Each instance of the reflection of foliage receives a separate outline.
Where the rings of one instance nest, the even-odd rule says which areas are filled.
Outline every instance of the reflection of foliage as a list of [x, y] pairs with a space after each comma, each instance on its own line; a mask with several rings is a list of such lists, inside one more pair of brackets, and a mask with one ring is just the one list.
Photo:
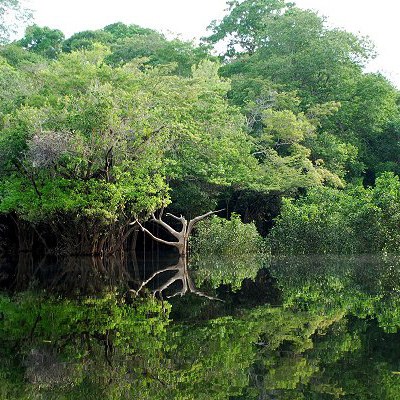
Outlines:
[[50, 256], [44, 257], [39, 260], [35, 259], [31, 253], [20, 252], [18, 258], [17, 265], [10, 264], [6, 259], [0, 259], [0, 288], [11, 288], [18, 291], [24, 291], [34, 288], [42, 288], [54, 294], [70, 297], [75, 297], [80, 295], [91, 296], [98, 296], [116, 289], [124, 290], [128, 288], [128, 283], [136, 282], [140, 280], [136, 266], [136, 258], [130, 259], [123, 257], [65, 257], [59, 258]]
[[221, 284], [230, 285], [233, 290], [239, 290], [244, 279], [254, 279], [262, 266], [262, 256], [255, 254], [257, 255], [251, 255], [239, 257], [210, 257], [204, 258], [195, 256], [191, 266], [195, 272], [196, 281], [199, 286], [206, 282], [210, 283], [213, 288], [218, 288]]
[[[120, 336], [125, 337], [131, 334], [132, 346], [136, 340], [140, 345], [139, 333], [142, 328], [156, 336], [165, 329], [164, 307], [154, 299], [138, 299], [133, 306], [127, 304], [125, 300], [111, 292], [100, 298], [88, 298], [78, 301], [63, 299], [48, 299], [30, 292], [26, 292], [13, 299], [4, 296], [0, 297], [3, 316], [1, 323], [1, 336], [3, 340], [22, 340], [28, 338], [33, 339], [38, 336], [43, 340], [58, 344], [70, 336], [85, 334], [95, 337], [96, 333], [109, 334], [112, 340], [118, 345]], [[146, 327], [140, 323], [146, 320]], [[161, 327], [156, 327], [159, 322]]]
[[262, 266], [265, 249], [265, 244], [263, 239], [258, 232], [254, 223], [243, 224], [238, 214], [233, 213], [230, 220], [215, 216], [207, 220], [202, 221], [196, 225], [196, 233], [191, 239], [190, 243], [193, 254], [191, 266], [196, 272], [196, 281], [200, 285], [206, 281], [210, 282], [212, 287], [216, 288], [222, 284], [231, 285], [232, 289], [236, 290], [240, 288], [242, 281], [246, 278], [254, 279], [258, 271]]
[[[102, 390], [110, 391], [110, 397], [114, 390], [122, 390], [132, 380], [140, 380], [143, 384], [147, 379], [153, 380], [152, 368], [163, 362], [160, 357], [162, 350], [165, 350], [165, 329], [168, 322], [168, 306], [153, 299], [137, 299], [134, 304], [129, 304], [114, 293], [110, 293], [100, 298], [89, 298], [78, 301], [46, 297], [27, 292], [13, 299], [4, 296], [0, 296], [0, 308], [4, 316], [0, 324], [1, 341], [6, 344], [0, 353], [1, 357], [7, 357], [15, 345], [20, 343], [19, 356], [23, 358], [26, 367], [25, 376], [33, 386], [51, 389], [57, 388], [63, 392], [69, 393], [72, 386], [71, 398], [96, 398], [93, 394]], [[129, 356], [131, 361], [122, 363], [121, 369], [116, 369], [113, 364], [118, 365], [119, 359]], [[17, 379], [16, 374], [5, 371], [4, 379]], [[112, 380], [120, 375], [115, 385], [120, 387], [113, 387]], [[141, 378], [144, 372], [148, 373], [148, 378]], [[127, 376], [122, 375], [124, 369]]]
[[[70, 400], [79, 398], [112, 400], [137, 398], [147, 400], [238, 399], [255, 400], [260, 398], [282, 400], [295, 399], [396, 400], [400, 389], [398, 370], [398, 334], [384, 333], [379, 325], [391, 332], [398, 329], [397, 289], [400, 282], [396, 259], [296, 259], [272, 260], [271, 272], [282, 290], [283, 308], [263, 305], [250, 309], [238, 308], [227, 315], [230, 304], [217, 303], [219, 316], [208, 320], [205, 313], [199, 318], [169, 323], [169, 306], [152, 298], [127, 298], [113, 292], [97, 297], [75, 300], [44, 296], [29, 292], [12, 297], [1, 295], [0, 338], [3, 344], [0, 350], [0, 399], [35, 399]], [[180, 298], [173, 302], [179, 306]]]
[[372, 317], [377, 319], [380, 326], [388, 332], [396, 332], [400, 326], [400, 309], [399, 305], [400, 279], [400, 268], [399, 259], [395, 257], [366, 257], [362, 258], [332, 257], [299, 257], [275, 259], [272, 263], [273, 274], [281, 287], [284, 295], [284, 306], [297, 310], [305, 310], [313, 314], [323, 314], [327, 315], [341, 311], [343, 315], [350, 314], [360, 318]]

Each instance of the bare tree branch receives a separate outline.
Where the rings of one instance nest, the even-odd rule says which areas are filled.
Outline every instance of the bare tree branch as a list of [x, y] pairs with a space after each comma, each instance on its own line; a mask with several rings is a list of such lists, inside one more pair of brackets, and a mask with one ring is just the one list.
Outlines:
[[180, 217], [178, 217], [170, 213], [168, 213], [165, 215], [171, 217], [180, 222], [182, 222], [186, 219], [181, 215]]
[[175, 230], [169, 225], [163, 221], [162, 221], [161, 217], [157, 218], [155, 216], [153, 212], [152, 217], [152, 221], [158, 224], [168, 231], [170, 233], [178, 239], [179, 233]]
[[211, 215], [215, 214], [224, 210], [226, 209], [219, 209], [221, 210], [207, 212], [207, 213], [196, 217], [191, 220], [190, 220], [187, 231], [187, 235], [189, 236], [195, 224], [207, 217]]
[[176, 270], [177, 269], [176, 266], [173, 266], [154, 272], [146, 281], [142, 282], [141, 286], [139, 288], [136, 293], [139, 293], [142, 289], [145, 286], [156, 276], [161, 273], [172, 270]]
[[191, 290], [191, 292], [201, 297], [204, 297], [210, 300], [216, 300], [222, 302], [224, 302], [225, 301], [216, 297], [210, 296], [204, 293], [197, 290]]
[[195, 224], [210, 215], [223, 211], [223, 209], [215, 211], [211, 211], [207, 213], [194, 218], [188, 222], [182, 215], [178, 217], [170, 213], [165, 214], [171, 217], [180, 222], [182, 225], [180, 232], [179, 232], [174, 229], [167, 223], [162, 220], [163, 210], [162, 207], [158, 219], [153, 212], [151, 221], [156, 223], [161, 226], [178, 240], [173, 242], [172, 242], [161, 239], [155, 236], [149, 231], [141, 225], [137, 219], [130, 225], [138, 224], [142, 230], [142, 231], [147, 233], [151, 238], [158, 242], [176, 247], [178, 249], [180, 256], [184, 256], [187, 254], [188, 246], [188, 239]]
[[176, 274], [170, 278], [163, 284], [153, 291], [154, 294], [159, 293], [162, 298], [162, 292], [169, 287], [176, 281], [182, 281], [182, 288], [171, 295], [167, 296], [167, 298], [171, 298], [175, 297], [179, 295], [182, 296], [189, 292], [199, 296], [207, 298], [211, 300], [217, 300], [223, 302], [223, 300], [217, 298], [206, 294], [196, 289], [190, 277], [187, 267], [187, 260], [185, 257], [181, 257], [176, 265], [165, 268], [155, 272], [145, 281], [144, 281], [136, 292], [132, 290], [131, 291], [136, 295], [156, 276], [164, 272], [176, 270]]
[[[183, 276], [181, 271], [178, 271], [177, 274], [172, 277], [164, 284], [155, 290], [154, 293], [160, 293], [162, 296], [162, 292], [170, 286], [175, 282], [179, 280], [181, 280], [183, 285], [183, 288], [179, 291], [176, 293], [178, 294], [180, 293], [182, 297], [187, 291], [187, 286], [186, 281], [184, 276]], [[171, 296], [167, 296], [167, 298], [173, 297]]]
[[187, 274], [187, 282], [189, 289], [189, 291], [199, 296], [207, 298], [211, 300], [216, 300], [221, 302], [225, 302], [224, 301], [218, 298], [211, 296], [208, 295], [196, 289], [191, 279], [189, 274]]
[[150, 231], [143, 227], [139, 221], [137, 219], [135, 222], [131, 223], [131, 225], [138, 224], [143, 232], [147, 233], [152, 239], [160, 243], [161, 243], [172, 246], [177, 246], [178, 242], [172, 242], [166, 241], [153, 235]]

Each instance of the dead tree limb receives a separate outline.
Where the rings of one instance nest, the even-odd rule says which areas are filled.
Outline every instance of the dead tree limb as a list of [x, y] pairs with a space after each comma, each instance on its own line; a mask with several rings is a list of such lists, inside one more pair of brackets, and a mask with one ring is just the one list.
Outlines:
[[176, 242], [172, 242], [166, 241], [153, 235], [151, 232], [144, 227], [142, 225], [137, 219], [132, 225], [134, 224], [138, 224], [142, 231], [149, 235], [152, 239], [160, 243], [161, 243], [172, 246], [176, 246]]
[[165, 215], [178, 221], [183, 225], [180, 231], [176, 230], [163, 220], [162, 219], [164, 208], [162, 208], [157, 218], [153, 212], [150, 222], [151, 221], [161, 226], [173, 236], [177, 241], [167, 241], [163, 239], [159, 238], [154, 235], [147, 229], [142, 226], [140, 222], [136, 219], [131, 225], [137, 224], [141, 229], [144, 232], [148, 235], [154, 240], [160, 243], [176, 247], [178, 250], [181, 257], [187, 256], [188, 247], [188, 243], [189, 237], [192, 231], [195, 224], [209, 216], [224, 210], [210, 211], [202, 215], [198, 216], [194, 218], [188, 222], [185, 217], [181, 216], [179, 217], [169, 213]]
[[215, 214], [224, 210], [225, 209], [219, 209], [221, 210], [214, 211], [210, 211], [202, 215], [196, 217], [191, 220], [190, 221], [188, 227], [188, 234], [189, 236], [195, 224], [209, 216]]

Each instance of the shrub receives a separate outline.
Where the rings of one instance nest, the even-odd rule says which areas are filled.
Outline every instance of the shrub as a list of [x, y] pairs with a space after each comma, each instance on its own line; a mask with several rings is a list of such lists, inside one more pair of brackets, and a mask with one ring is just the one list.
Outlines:
[[223, 256], [245, 256], [257, 254], [264, 251], [264, 241], [258, 232], [256, 226], [252, 223], [247, 224], [243, 223], [238, 215], [233, 213], [230, 220], [215, 216], [207, 220], [201, 221], [196, 227], [196, 233], [190, 242], [191, 249], [194, 254], [202, 256], [205, 255], [210, 256], [214, 255]]

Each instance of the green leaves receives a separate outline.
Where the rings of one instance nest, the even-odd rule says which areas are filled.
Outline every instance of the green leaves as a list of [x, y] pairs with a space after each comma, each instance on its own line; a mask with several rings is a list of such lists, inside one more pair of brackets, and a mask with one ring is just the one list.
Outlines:
[[[296, 162], [291, 160], [297, 171], [289, 167], [281, 175], [298, 176], [290, 180], [294, 186], [303, 187], [315, 186], [323, 182], [335, 186], [344, 186], [344, 178], [349, 180], [359, 177], [364, 171], [365, 164], [372, 174], [385, 169], [397, 170], [391, 150], [396, 148], [398, 107], [394, 99], [398, 96], [397, 91], [382, 76], [362, 73], [362, 69], [374, 55], [373, 47], [369, 40], [338, 29], [328, 27], [325, 20], [312, 11], [300, 9], [282, 1], [266, 0], [230, 1], [226, 16], [218, 23], [214, 22], [211, 27], [213, 34], [207, 39], [213, 44], [225, 39], [228, 48], [224, 54], [228, 61], [221, 67], [221, 74], [232, 79], [233, 83], [229, 96], [232, 102], [242, 107], [242, 111], [247, 117], [251, 134], [258, 137], [264, 128], [271, 131], [271, 125], [275, 125], [275, 133], [285, 139], [295, 139], [312, 152], [305, 157], [311, 160], [313, 165], [304, 160], [302, 166], [297, 168]], [[268, 169], [267, 176], [272, 176], [274, 168], [279, 171], [279, 163], [288, 165], [289, 159], [279, 159], [274, 152], [272, 137], [270, 142], [264, 142], [264, 151], [273, 162], [273, 167]], [[323, 135], [322, 141], [317, 134], [312, 138], [303, 135], [299, 125], [300, 119], [299, 111], [303, 111], [314, 127], [314, 131]], [[277, 172], [272, 188], [279, 190], [282, 180]], [[307, 173], [309, 178], [306, 183], [300, 173], [301, 169], [316, 173]], [[285, 100], [298, 98], [297, 104], [292, 101], [280, 101], [283, 94], [290, 94]], [[295, 125], [291, 113], [296, 115], [297, 121]]]
[[194, 253], [197, 254], [197, 258], [202, 258], [204, 255], [218, 257], [222, 256], [231, 257], [241, 256], [246, 257], [262, 253], [263, 249], [263, 240], [259, 234], [254, 223], [244, 224], [238, 215], [233, 213], [229, 220], [215, 216], [199, 223], [196, 226], [196, 233], [191, 242], [191, 247]]
[[247, 0], [243, 1], [227, 1], [229, 14], [224, 17], [220, 23], [213, 21], [209, 28], [214, 33], [205, 40], [215, 44], [229, 37], [226, 55], [231, 57], [243, 50], [251, 55], [258, 47], [263, 40], [265, 30], [274, 16], [279, 15], [292, 7], [293, 3], [287, 3], [283, 0]]
[[64, 39], [64, 34], [60, 30], [56, 29], [51, 29], [47, 27], [40, 27], [37, 25], [32, 25], [26, 29], [25, 36], [18, 43], [24, 48], [41, 55], [47, 58], [54, 59], [60, 54], [61, 50], [62, 43]]
[[111, 226], [125, 226], [129, 220], [140, 215], [144, 217], [169, 202], [169, 188], [167, 180], [184, 182], [188, 180], [204, 187], [245, 186], [258, 167], [255, 158], [251, 156], [252, 144], [244, 129], [244, 120], [238, 109], [227, 104], [226, 95], [230, 87], [229, 82], [218, 76], [218, 65], [207, 60], [192, 68], [192, 77], [171, 76], [171, 67], [149, 68], [137, 60], [119, 67], [111, 67], [104, 62], [109, 52], [99, 45], [93, 50], [68, 54], [36, 71], [33, 78], [36, 82], [24, 101], [24, 106], [13, 105], [7, 118], [7, 124], [0, 138], [0, 151], [4, 156], [4, 180], [0, 182], [1, 210], [7, 213], [15, 212], [22, 218], [34, 223], [52, 224], [65, 218], [77, 226], [87, 221], [92, 227], [104, 232]]
[[288, 200], [284, 201], [281, 215], [277, 219], [276, 224], [272, 231], [271, 237], [273, 250], [279, 253], [300, 254], [351, 253], [397, 252], [399, 244], [398, 225], [399, 221], [398, 198], [400, 191], [399, 179], [390, 173], [386, 173], [377, 179], [375, 188], [350, 187], [343, 191], [327, 188], [313, 189], [304, 197], [295, 202]]

